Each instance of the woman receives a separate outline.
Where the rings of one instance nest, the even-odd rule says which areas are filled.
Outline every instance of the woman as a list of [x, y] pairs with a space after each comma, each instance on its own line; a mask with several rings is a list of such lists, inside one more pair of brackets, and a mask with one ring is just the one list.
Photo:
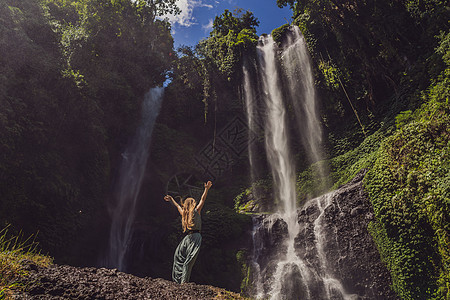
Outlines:
[[198, 255], [202, 239], [200, 232], [201, 228], [201, 218], [200, 214], [205, 202], [208, 191], [212, 185], [211, 180], [204, 184], [204, 192], [197, 206], [195, 198], [188, 198], [182, 203], [183, 207], [180, 206], [169, 194], [164, 197], [165, 201], [170, 202], [175, 206], [182, 217], [182, 222], [183, 232], [187, 232], [187, 234], [179, 244], [175, 252], [172, 275], [173, 280], [178, 283], [182, 283], [189, 282], [191, 271]]

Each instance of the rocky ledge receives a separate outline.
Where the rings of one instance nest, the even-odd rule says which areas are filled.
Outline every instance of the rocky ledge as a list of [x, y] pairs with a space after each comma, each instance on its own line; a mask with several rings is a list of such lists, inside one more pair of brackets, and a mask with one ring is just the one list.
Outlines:
[[159, 278], [155, 279], [149, 278], [142, 278], [121, 272], [116, 269], [97, 268], [91, 267], [80, 268], [64, 265], [52, 265], [46, 268], [37, 266], [31, 263], [26, 265], [29, 275], [24, 278], [22, 283], [25, 287], [24, 291], [17, 292], [12, 298], [17, 299], [102, 299], [178, 299], [245, 299], [239, 295], [222, 289], [206, 285], [200, 285], [193, 283], [178, 284], [170, 281]]

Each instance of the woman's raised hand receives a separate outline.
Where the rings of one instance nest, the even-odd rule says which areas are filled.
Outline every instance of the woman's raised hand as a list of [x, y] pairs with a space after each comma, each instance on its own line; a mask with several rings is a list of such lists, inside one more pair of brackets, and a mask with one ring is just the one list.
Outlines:
[[212, 183], [213, 182], [209, 181], [208, 182], [204, 184], [205, 189], [209, 189], [212, 185]]
[[164, 200], [168, 202], [168, 201], [172, 200], [172, 197], [170, 195], [166, 195], [164, 198]]

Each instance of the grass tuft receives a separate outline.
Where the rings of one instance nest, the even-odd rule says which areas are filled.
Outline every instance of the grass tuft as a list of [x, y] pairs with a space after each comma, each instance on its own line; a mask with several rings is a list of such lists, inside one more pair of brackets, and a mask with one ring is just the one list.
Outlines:
[[22, 233], [15, 236], [10, 236], [8, 233], [9, 226], [7, 226], [0, 231], [0, 299], [9, 299], [14, 291], [19, 290], [24, 287], [19, 280], [28, 275], [28, 273], [24, 266], [31, 262], [39, 266], [49, 266], [53, 262], [52, 258], [42, 254], [37, 250], [38, 244], [36, 238], [37, 234], [24, 239]]

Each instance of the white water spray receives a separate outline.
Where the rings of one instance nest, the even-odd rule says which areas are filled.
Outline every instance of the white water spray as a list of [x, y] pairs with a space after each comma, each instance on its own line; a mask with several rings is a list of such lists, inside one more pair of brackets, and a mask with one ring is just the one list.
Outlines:
[[[327, 266], [324, 244], [326, 240], [325, 230], [323, 225], [325, 210], [329, 202], [322, 203], [323, 199], [319, 198], [314, 204], [319, 206], [320, 213], [312, 225], [314, 229], [315, 249], [318, 263], [313, 263], [296, 252], [295, 245], [295, 239], [301, 230], [306, 231], [310, 229], [299, 226], [297, 213], [295, 183], [295, 164], [290, 151], [289, 138], [289, 130], [287, 125], [286, 96], [282, 91], [283, 84], [280, 80], [284, 74], [287, 79], [288, 96], [294, 109], [305, 147], [309, 159], [312, 163], [321, 159], [320, 146], [322, 134], [316, 107], [316, 99], [312, 71], [309, 58], [304, 39], [300, 34], [299, 29], [294, 27], [293, 32], [288, 35], [288, 41], [282, 51], [282, 61], [285, 69], [280, 69], [280, 63], [277, 59], [277, 47], [270, 35], [261, 37], [257, 48], [258, 58], [258, 78], [261, 97], [265, 104], [266, 112], [263, 117], [265, 126], [265, 143], [267, 158], [272, 174], [274, 185], [274, 197], [278, 204], [279, 213], [268, 217], [269, 221], [278, 218], [283, 220], [287, 226], [287, 236], [280, 252], [272, 263], [262, 267], [258, 264], [263, 237], [258, 236], [259, 231], [270, 234], [273, 221], [254, 225], [255, 230], [253, 237], [254, 245], [255, 293], [257, 298], [286, 299], [353, 299], [353, 295], [347, 295], [339, 281], [333, 277]], [[253, 112], [254, 108], [247, 106], [256, 101], [249, 101], [255, 96], [249, 82], [251, 82], [248, 71], [244, 67], [244, 85], [246, 89], [247, 112]], [[264, 281], [270, 281], [270, 288], [265, 287]], [[261, 225], [270, 227], [261, 229]], [[285, 74], [280, 71], [284, 70]]]
[[[303, 144], [306, 148], [306, 152], [309, 157], [310, 163], [318, 161], [322, 158], [321, 152], [322, 133], [317, 106], [316, 92], [310, 57], [305, 40], [298, 27], [294, 26], [287, 34], [287, 42], [282, 54], [283, 64], [286, 74], [288, 82], [288, 88], [295, 112], [295, 116], [297, 120], [303, 140]], [[320, 170], [322, 178], [324, 171]]]
[[142, 106], [142, 114], [141, 123], [137, 129], [136, 133], [130, 144], [122, 155], [123, 159], [120, 168], [120, 172], [114, 195], [116, 200], [110, 204], [109, 210], [112, 221], [109, 239], [109, 250], [104, 262], [105, 266], [117, 268], [122, 271], [126, 270], [126, 255], [132, 236], [132, 227], [135, 219], [137, 200], [141, 187], [149, 155], [149, 150], [154, 124], [159, 113], [164, 89], [164, 88], [152, 88], [145, 96]]
[[296, 206], [295, 183], [295, 173], [293, 167], [293, 160], [290, 151], [285, 105], [280, 87], [279, 77], [276, 60], [275, 44], [271, 36], [264, 36], [260, 38], [260, 44], [257, 49], [260, 68], [260, 75], [262, 83], [263, 95], [267, 110], [265, 129], [265, 137], [267, 158], [272, 172], [274, 183], [276, 198], [285, 217], [290, 216], [295, 210]]
[[[249, 128], [248, 135], [248, 140], [251, 141], [255, 138], [255, 132], [256, 124], [255, 124], [257, 116], [256, 106], [253, 88], [249, 71], [246, 65], [248, 63], [244, 63], [243, 68], [244, 82], [243, 87], [245, 95], [244, 94], [244, 99], [246, 107], [247, 123]], [[248, 142], [248, 149], [250, 168], [250, 172], [251, 182], [255, 182], [256, 178], [255, 169], [256, 171], [255, 154], [254, 143]]]
[[283, 282], [289, 274], [298, 270], [303, 278], [307, 280], [310, 276], [304, 262], [296, 256], [293, 242], [299, 230], [296, 211], [295, 172], [293, 161], [290, 151], [289, 138], [286, 116], [286, 110], [281, 87], [276, 58], [276, 46], [271, 36], [260, 37], [260, 44], [257, 49], [263, 93], [267, 111], [266, 117], [265, 132], [266, 150], [268, 162], [271, 169], [274, 182], [274, 191], [281, 211], [280, 216], [287, 224], [289, 237], [286, 242], [287, 251], [286, 256], [279, 261], [276, 267], [273, 286], [269, 294], [272, 298], [277, 299], [281, 297]]

